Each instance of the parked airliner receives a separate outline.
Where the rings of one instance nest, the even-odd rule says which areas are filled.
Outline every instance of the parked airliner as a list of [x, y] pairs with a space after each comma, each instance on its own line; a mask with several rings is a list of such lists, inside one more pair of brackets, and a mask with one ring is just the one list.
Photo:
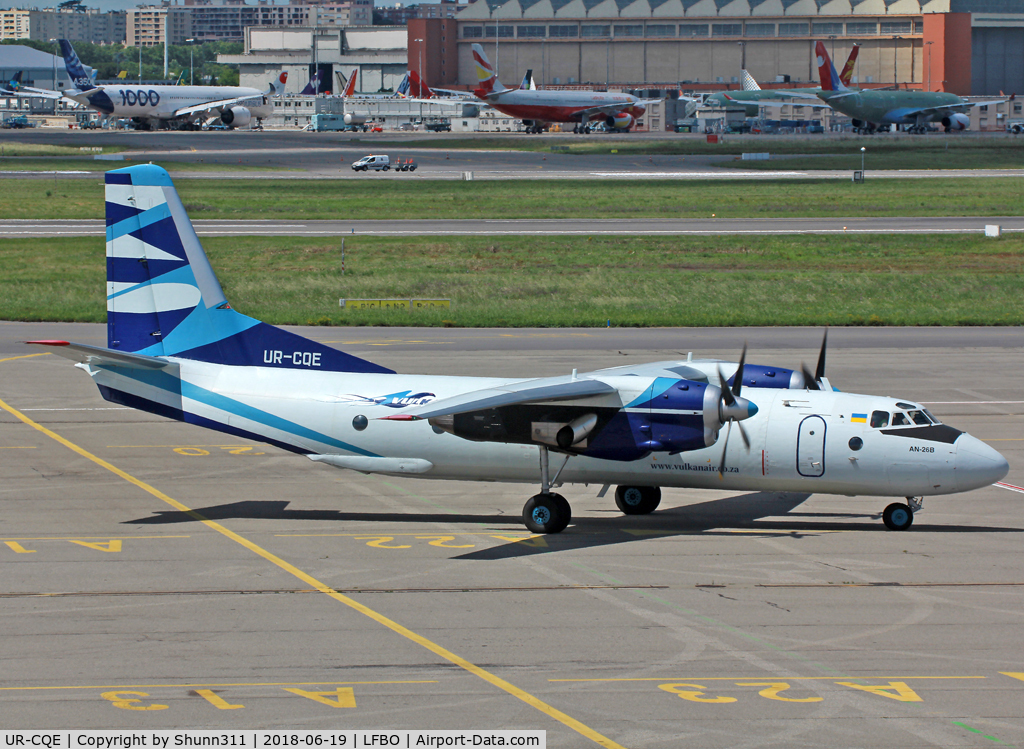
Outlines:
[[481, 45], [473, 43], [472, 48], [479, 83], [474, 93], [493, 108], [521, 120], [529, 133], [540, 133], [551, 123], [575, 123], [573, 131], [589, 133], [593, 122], [603, 122], [609, 129], [627, 131], [646, 110], [646, 106], [659, 100], [646, 100], [624, 93], [611, 93], [588, 91], [550, 91], [525, 88], [508, 89], [499, 81]]
[[22, 96], [26, 98], [42, 97], [55, 99], [66, 98], [113, 118], [131, 118], [139, 129], [170, 127], [180, 129], [199, 129], [205, 120], [216, 119], [233, 129], [259, 123], [274, 112], [271, 97], [283, 94], [288, 72], [282, 72], [266, 91], [239, 86], [180, 86], [132, 84], [96, 85], [87, 73], [69, 41], [62, 38], [59, 43], [73, 88], [62, 92], [26, 88]]

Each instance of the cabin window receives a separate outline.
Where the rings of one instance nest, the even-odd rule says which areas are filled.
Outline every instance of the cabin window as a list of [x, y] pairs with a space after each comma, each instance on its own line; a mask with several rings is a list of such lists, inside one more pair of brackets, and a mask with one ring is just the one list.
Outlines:
[[895, 427], [898, 426], [909, 426], [911, 423], [906, 414], [899, 412], [893, 413], [891, 425]]
[[882, 428], [887, 426], [889, 422], [889, 412], [876, 410], [872, 413], [871, 417], [870, 426], [873, 428]]

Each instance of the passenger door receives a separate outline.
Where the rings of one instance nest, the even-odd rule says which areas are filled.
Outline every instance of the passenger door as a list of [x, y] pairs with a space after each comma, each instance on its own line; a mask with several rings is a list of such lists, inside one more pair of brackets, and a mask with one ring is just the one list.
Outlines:
[[800, 422], [798, 430], [796, 464], [798, 473], [802, 476], [809, 477], [821, 477], [825, 471], [825, 448], [826, 422], [821, 416], [813, 415], [805, 418]]

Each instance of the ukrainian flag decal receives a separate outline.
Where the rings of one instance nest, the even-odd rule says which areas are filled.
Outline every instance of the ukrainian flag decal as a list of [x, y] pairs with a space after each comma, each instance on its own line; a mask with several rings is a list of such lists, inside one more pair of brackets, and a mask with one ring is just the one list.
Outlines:
[[863, 414], [853, 413], [851, 416], [851, 422], [860, 423], [867, 423], [867, 414]]

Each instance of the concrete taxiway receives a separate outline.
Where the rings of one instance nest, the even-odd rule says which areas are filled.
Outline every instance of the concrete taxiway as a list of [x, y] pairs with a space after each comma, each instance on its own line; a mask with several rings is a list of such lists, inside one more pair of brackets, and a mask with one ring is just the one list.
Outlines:
[[[1012, 465], [1004, 486], [928, 500], [910, 532], [886, 532], [879, 518], [885, 499], [668, 490], [659, 512], [625, 519], [594, 487], [563, 487], [574, 508], [574, 524], [560, 536], [532, 538], [520, 524], [520, 508], [534, 486], [423, 481], [367, 476], [328, 468], [263, 445], [110, 405], [71, 363], [19, 342], [39, 337], [105, 344], [104, 325], [0, 323], [0, 639], [4, 664], [0, 704], [3, 728], [540, 728], [552, 747], [925, 747], [1021, 745], [1024, 666], [1019, 645], [1024, 607], [1024, 493], [1024, 388], [1019, 377], [1024, 329], [832, 329], [827, 373], [838, 388], [925, 400], [934, 414], [999, 448]], [[402, 371], [537, 376], [695, 354], [733, 358], [747, 339], [752, 362], [793, 366], [816, 357], [819, 330], [461, 330], [309, 328], [297, 331]]]
[[[682, 235], [859, 234], [875, 233], [896, 234], [950, 234], [983, 233], [988, 225], [999, 225], [1004, 232], [1024, 232], [1024, 217], [861, 217], [857, 218], [714, 219], [514, 219], [346, 221], [212, 220], [196, 220], [192, 222], [199, 236], [261, 235], [266, 236], [345, 236], [349, 235], [408, 236], [435, 236], [612, 235], [637, 236]], [[105, 222], [98, 220], [9, 220], [0, 220], [0, 237], [101, 236], [105, 230]]]

